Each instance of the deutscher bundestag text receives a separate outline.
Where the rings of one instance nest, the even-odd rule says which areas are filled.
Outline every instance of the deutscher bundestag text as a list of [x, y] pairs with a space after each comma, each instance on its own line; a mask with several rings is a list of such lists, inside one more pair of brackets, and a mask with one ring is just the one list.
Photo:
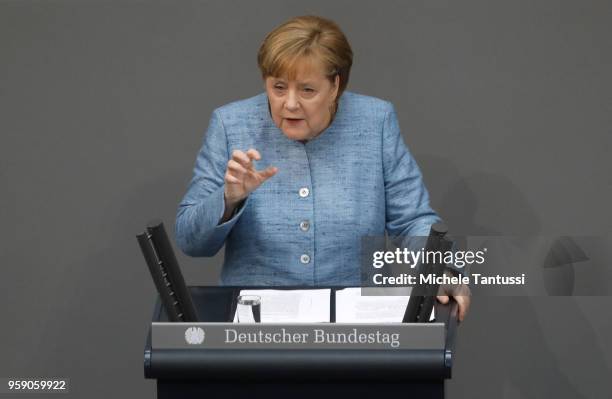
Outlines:
[[374, 332], [360, 332], [357, 328], [353, 328], [350, 332], [328, 332], [322, 329], [313, 329], [312, 334], [308, 332], [291, 333], [282, 328], [276, 332], [265, 332], [260, 330], [256, 332], [239, 332], [235, 329], [229, 328], [225, 330], [225, 343], [230, 344], [293, 344], [297, 343], [302, 344], [381, 344], [396, 348], [400, 346], [399, 333], [386, 333], [378, 330]]

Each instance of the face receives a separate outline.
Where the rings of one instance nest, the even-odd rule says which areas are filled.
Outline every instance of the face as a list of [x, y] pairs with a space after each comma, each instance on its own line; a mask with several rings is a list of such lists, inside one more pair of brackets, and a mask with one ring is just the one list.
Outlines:
[[339, 78], [336, 74], [333, 84], [323, 72], [323, 68], [317, 65], [309, 67], [305, 64], [298, 67], [295, 79], [291, 80], [284, 77], [266, 77], [265, 82], [266, 90], [270, 106], [272, 118], [275, 123], [288, 138], [295, 140], [309, 140], [320, 134], [331, 123], [331, 111], [338, 92]]

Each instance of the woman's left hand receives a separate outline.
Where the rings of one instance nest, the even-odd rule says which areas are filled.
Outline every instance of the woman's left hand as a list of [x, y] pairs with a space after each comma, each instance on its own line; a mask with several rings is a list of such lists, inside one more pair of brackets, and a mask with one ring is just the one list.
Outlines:
[[471, 292], [468, 286], [464, 284], [458, 285], [441, 285], [439, 291], [440, 295], [437, 296], [438, 301], [446, 305], [449, 301], [449, 297], [453, 297], [458, 305], [458, 320], [459, 322], [463, 321], [469, 309], [471, 300]]

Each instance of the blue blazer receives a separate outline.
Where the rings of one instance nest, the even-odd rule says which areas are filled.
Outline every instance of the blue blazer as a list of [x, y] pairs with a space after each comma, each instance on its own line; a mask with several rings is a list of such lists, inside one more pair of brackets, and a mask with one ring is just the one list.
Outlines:
[[[193, 178], [178, 209], [175, 231], [178, 246], [189, 256], [214, 256], [225, 243], [225, 254], [221, 280], [223, 285], [282, 286], [360, 285], [361, 237], [366, 236], [383, 236], [386, 232], [393, 236], [427, 236], [431, 225], [441, 220], [430, 207], [428, 195], [419, 168], [403, 142], [394, 108], [390, 103], [376, 98], [345, 92], [341, 97], [336, 115], [330, 126], [314, 139], [304, 143], [287, 138], [271, 119], [266, 93], [220, 107], [213, 112], [203, 145], [197, 156]], [[256, 148], [263, 155], [256, 168], [277, 166], [278, 173], [249, 195], [241, 208], [228, 222], [218, 224], [224, 212], [224, 177], [228, 160], [234, 150], [244, 150]]]

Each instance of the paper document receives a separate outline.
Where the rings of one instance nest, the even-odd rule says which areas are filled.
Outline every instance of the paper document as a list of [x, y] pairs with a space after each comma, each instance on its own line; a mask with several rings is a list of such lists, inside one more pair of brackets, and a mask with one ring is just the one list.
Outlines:
[[[336, 291], [336, 323], [385, 323], [402, 322], [403, 317], [409, 300], [409, 295], [398, 295], [402, 293], [408, 293], [404, 288], [387, 288], [381, 289], [383, 293], [389, 293], [389, 295], [383, 296], [362, 296], [362, 288], [348, 288]], [[376, 290], [379, 288], [366, 288], [369, 290]], [[402, 291], [392, 291], [394, 290], [404, 290]]]
[[[305, 323], [330, 322], [330, 301], [331, 289], [301, 290], [279, 290], [265, 289], [263, 290], [241, 290], [239, 295], [258, 295], [261, 299], [261, 323], [290, 323], [294, 322]], [[237, 322], [236, 315], [234, 315], [234, 322]]]

